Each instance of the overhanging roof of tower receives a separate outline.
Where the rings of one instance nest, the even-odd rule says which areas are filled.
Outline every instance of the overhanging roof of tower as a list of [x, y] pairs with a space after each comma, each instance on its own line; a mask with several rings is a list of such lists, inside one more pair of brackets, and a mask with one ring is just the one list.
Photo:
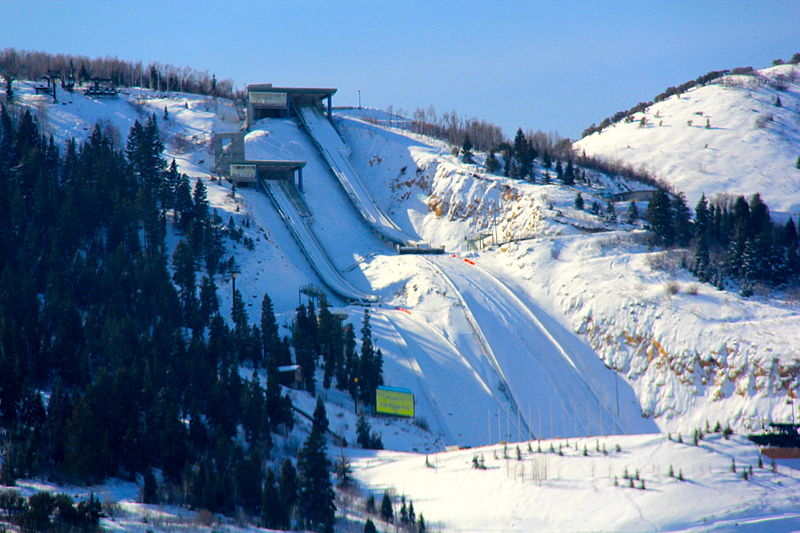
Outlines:
[[307, 104], [320, 102], [322, 99], [330, 97], [338, 91], [334, 88], [311, 88], [289, 87], [276, 87], [271, 84], [253, 84], [247, 86], [248, 93], [254, 92], [267, 93], [281, 93], [286, 94], [288, 98], [292, 103], [299, 104]]
[[302, 168], [306, 165], [306, 161], [273, 160], [244, 160], [235, 164], [252, 165], [258, 166], [259, 170], [264, 170], [268, 171], [273, 170], [296, 170]]

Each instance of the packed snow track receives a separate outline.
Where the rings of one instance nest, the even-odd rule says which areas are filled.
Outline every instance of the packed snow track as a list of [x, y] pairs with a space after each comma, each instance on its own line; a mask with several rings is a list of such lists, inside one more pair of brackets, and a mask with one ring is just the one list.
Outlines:
[[347, 282], [335, 268], [313, 232], [277, 180], [260, 180], [261, 187], [270, 199], [302, 252], [323, 283], [333, 292], [347, 300], [366, 303], [374, 303], [378, 301], [377, 296], [360, 291]]
[[401, 246], [420, 247], [424, 244], [417, 238], [404, 233], [392, 220], [379, 209], [354, 169], [347, 160], [348, 149], [330, 122], [316, 106], [299, 106], [296, 111], [302, 125], [307, 131], [325, 160], [343, 187], [351, 201], [365, 221], [380, 235], [391, 242]]
[[[522, 417], [535, 435], [545, 437], [625, 433], [641, 425], [641, 414], [637, 406], [626, 401], [616, 406], [614, 387], [621, 386], [615, 383], [613, 373], [602, 365], [595, 354], [594, 361], [575, 361], [572, 353], [567, 351], [533, 313], [528, 302], [524, 302], [501, 281], [469, 260], [453, 256], [429, 258], [456, 287], [491, 349], [492, 364], [508, 387], [510, 396], [521, 412]], [[588, 381], [585, 371], [590, 370], [608, 373], [608, 380], [600, 383]]]

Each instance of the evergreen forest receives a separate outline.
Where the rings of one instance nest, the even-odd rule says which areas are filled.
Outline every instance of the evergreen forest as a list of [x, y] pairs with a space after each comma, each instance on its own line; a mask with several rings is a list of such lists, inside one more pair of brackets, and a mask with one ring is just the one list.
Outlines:
[[[240, 291], [234, 291], [231, 310], [221, 310], [216, 283], [237, 268], [225, 244], [242, 236], [232, 219], [226, 224], [209, 204], [202, 180], [192, 182], [163, 158], [156, 115], [133, 125], [124, 148], [114, 146], [115, 135], [97, 126], [82, 146], [71, 140], [62, 150], [42, 134], [30, 111], [14, 113], [0, 108], [0, 314], [0, 426], [2, 462], [0, 481], [7, 486], [24, 477], [46, 478], [56, 482], [95, 483], [114, 477], [139, 481], [144, 503], [174, 503], [226, 514], [238, 513], [266, 526], [287, 528], [299, 525], [331, 531], [334, 508], [326, 446], [327, 419], [321, 402], [314, 414], [313, 428], [296, 457], [275, 453], [274, 436], [288, 433], [295, 424], [294, 408], [284, 387], [298, 387], [315, 394], [318, 366], [325, 389], [335, 385], [366, 404], [373, 403], [375, 388], [382, 383], [382, 354], [373, 345], [368, 309], [362, 323], [360, 349], [352, 326], [333, 314], [324, 297], [298, 306], [290, 337], [281, 335], [269, 295], [263, 294], [260, 317], [249, 317]], [[3, 511], [23, 525], [34, 506], [4, 494]], [[82, 502], [77, 508], [62, 498], [62, 508], [84, 509], [85, 524], [97, 524], [97, 502]], [[45, 529], [59, 498], [39, 502], [39, 530]], [[301, 382], [278, 368], [293, 363], [301, 366]]]

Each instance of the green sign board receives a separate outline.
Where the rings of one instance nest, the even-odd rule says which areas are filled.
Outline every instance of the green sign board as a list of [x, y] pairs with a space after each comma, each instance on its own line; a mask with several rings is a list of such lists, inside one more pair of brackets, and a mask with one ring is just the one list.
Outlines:
[[413, 393], [407, 389], [388, 387], [379, 387], [376, 391], [376, 412], [380, 414], [385, 414], [406, 417], [415, 417], [415, 403]]

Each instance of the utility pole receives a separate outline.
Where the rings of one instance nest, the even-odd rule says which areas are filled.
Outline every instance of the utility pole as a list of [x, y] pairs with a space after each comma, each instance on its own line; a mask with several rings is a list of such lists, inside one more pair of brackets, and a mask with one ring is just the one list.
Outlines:
[[359, 88], [358, 93], [358, 108], [359, 110], [362, 109], [361, 100], [361, 91]]
[[231, 272], [232, 288], [232, 298], [235, 298], [236, 288], [236, 279], [238, 272], [238, 270], [232, 270]]

